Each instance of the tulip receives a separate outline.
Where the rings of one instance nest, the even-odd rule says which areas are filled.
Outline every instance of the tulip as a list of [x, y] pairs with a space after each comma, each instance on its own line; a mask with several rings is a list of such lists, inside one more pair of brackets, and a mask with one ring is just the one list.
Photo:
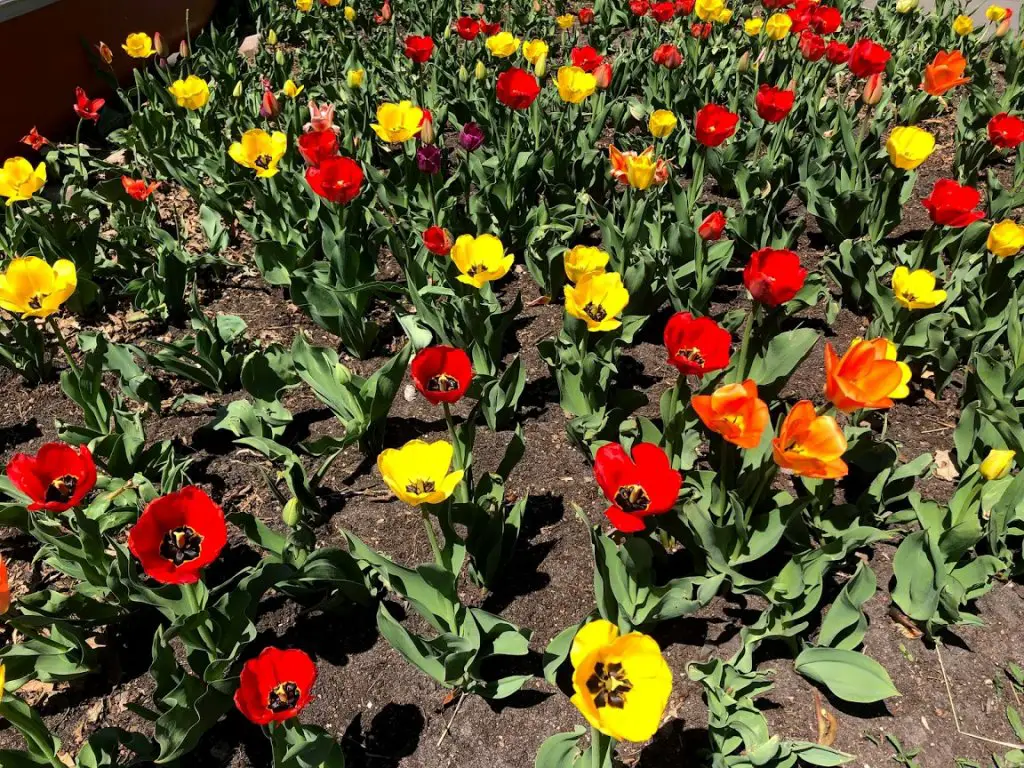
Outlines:
[[986, 243], [986, 248], [998, 258], [1006, 258], [1015, 255], [1024, 248], [1024, 228], [1011, 220], [1007, 219], [992, 225]]
[[461, 282], [481, 289], [486, 283], [500, 279], [506, 275], [513, 264], [514, 258], [511, 254], [506, 255], [501, 241], [493, 235], [484, 234], [477, 237], [462, 235], [455, 242], [450, 254], [453, 262], [460, 272], [456, 279]]
[[612, 66], [610, 62], [604, 61], [594, 70], [593, 74], [595, 78], [596, 87], [601, 90], [605, 90], [610, 86], [612, 78]]
[[701, 239], [705, 241], [716, 241], [721, 238], [727, 222], [724, 213], [720, 211], [714, 211], [705, 218], [698, 228], [698, 234]]
[[355, 90], [362, 88], [365, 78], [365, 70], [361, 68], [349, 70], [346, 74], [346, 83], [350, 90]]
[[147, 183], [144, 179], [138, 180], [133, 179], [127, 176], [122, 176], [121, 180], [123, 188], [129, 196], [137, 201], [142, 202], [149, 198], [152, 194], [159, 186], [159, 182]]
[[578, 104], [594, 93], [597, 83], [595, 76], [575, 66], [563, 66], [558, 70], [557, 83], [559, 95], [562, 100], [569, 103]]
[[860, 39], [850, 48], [849, 68], [856, 77], [866, 78], [883, 73], [891, 57], [891, 53], [870, 39]]
[[108, 66], [112, 64], [113, 58], [113, 53], [109, 46], [104, 42], [100, 41], [96, 47], [99, 56]]
[[963, 77], [967, 64], [966, 60], [959, 50], [951, 52], [939, 52], [935, 57], [932, 63], [926, 66], [924, 71], [921, 89], [933, 96], [941, 96], [953, 88], [970, 82], [970, 78]]
[[618, 443], [608, 443], [600, 447], [595, 455], [594, 472], [595, 479], [610, 504], [605, 513], [612, 525], [623, 533], [636, 533], [644, 530], [646, 516], [668, 513], [675, 506], [682, 483], [682, 477], [678, 471], [672, 469], [670, 459], [659, 446], [649, 443], [638, 443], [633, 446], [631, 453], [627, 453]]
[[946, 301], [947, 291], [935, 289], [936, 277], [932, 272], [924, 269], [918, 269], [911, 272], [906, 266], [899, 266], [894, 272], [892, 278], [892, 287], [895, 298], [904, 307], [911, 310], [920, 309], [931, 309]]
[[523, 69], [513, 67], [498, 76], [496, 86], [496, 94], [499, 101], [509, 107], [518, 110], [526, 109], [532, 105], [540, 91], [540, 85], [536, 78]]
[[990, 5], [986, 10], [986, 19], [995, 23], [1000, 23], [1012, 15], [1012, 11], [1008, 8], [1002, 7], [995, 5]]
[[97, 123], [100, 116], [98, 111], [104, 107], [105, 99], [89, 99], [85, 92], [81, 87], [76, 87], [76, 102], [73, 107], [73, 111], [81, 120], [90, 121]]
[[1011, 450], [997, 449], [991, 449], [980, 465], [979, 472], [986, 480], [998, 480], [1008, 475], [1014, 463], [1015, 457], [1015, 451]]
[[433, 143], [435, 136], [432, 113], [428, 110], [424, 109], [421, 117], [419, 139], [426, 144]]
[[6, 206], [12, 206], [15, 202], [28, 200], [45, 185], [47, 177], [46, 167], [44, 163], [39, 163], [35, 168], [25, 159], [21, 157], [14, 157], [6, 160], [0, 170], [0, 197], [7, 198]]
[[865, 104], [871, 106], [878, 104], [880, 102], [884, 92], [883, 83], [883, 74], [875, 74], [868, 77], [865, 81], [862, 93], [862, 99]]
[[293, 100], [299, 96], [305, 88], [302, 86], [298, 86], [293, 80], [289, 79], [284, 84], [282, 92], [284, 96]]
[[648, 0], [630, 0], [629, 7], [631, 13], [638, 17], [643, 17], [650, 11], [650, 5]]
[[269, 178], [274, 176], [279, 172], [278, 163], [285, 154], [287, 147], [287, 135], [281, 131], [270, 134], [261, 129], [250, 129], [243, 134], [240, 142], [232, 143], [229, 149], [229, 155], [236, 163], [256, 171], [256, 175], [261, 178]]
[[773, 457], [778, 466], [804, 477], [818, 479], [837, 479], [847, 475], [848, 467], [841, 457], [847, 449], [847, 441], [834, 418], [827, 415], [818, 416], [812, 403], [806, 399], [795, 404], [780, 428], [778, 437], [772, 440]]
[[385, 103], [380, 105], [377, 110], [377, 123], [372, 123], [371, 127], [381, 140], [390, 143], [402, 143], [418, 136], [422, 128], [423, 110], [415, 106], [409, 101], [403, 101], [397, 104], [393, 103]]
[[560, 29], [565, 30], [571, 29], [575, 22], [575, 17], [571, 14], [564, 14], [559, 16], [555, 20], [557, 25]]
[[[2, 557], [0, 557], [0, 616], [6, 614], [10, 607], [11, 599], [10, 587], [8, 573], [6, 565]], [[3, 687], [5, 683], [3, 666], [0, 664], [0, 697], [2, 697]]]
[[443, 159], [442, 150], [435, 145], [431, 144], [426, 144], [419, 147], [416, 154], [416, 161], [418, 169], [423, 173], [430, 175], [436, 174], [441, 170]]
[[507, 58], [511, 56], [519, 49], [521, 41], [509, 32], [504, 31], [487, 38], [486, 42], [486, 46], [491, 55], [497, 58]]
[[[609, 148], [609, 155], [611, 163], [611, 174], [620, 184], [634, 186], [640, 181], [646, 181], [648, 186], [653, 183], [659, 185], [664, 184], [669, 179], [669, 171], [664, 159], [653, 159], [653, 146], [638, 154], [634, 152], [621, 152], [611, 144]], [[650, 172], [654, 175], [649, 177]]]
[[167, 45], [161, 33], [159, 31], [153, 34], [153, 47], [157, 56], [161, 58], [165, 58], [168, 56], [169, 50]]
[[405, 38], [404, 49], [404, 55], [415, 63], [420, 64], [426, 63], [430, 58], [434, 49], [434, 40], [429, 36], [418, 36], [410, 35]]
[[174, 98], [177, 105], [189, 110], [199, 110], [208, 103], [210, 96], [209, 86], [205, 80], [194, 75], [190, 75], [184, 80], [175, 80], [167, 90]]
[[698, 142], [708, 147], [717, 147], [734, 135], [739, 121], [738, 115], [717, 104], [708, 104], [698, 111], [695, 121], [695, 133]]
[[760, 443], [763, 432], [770, 422], [768, 405], [758, 397], [757, 386], [753, 380], [748, 379], [741, 383], [728, 384], [718, 388], [710, 395], [698, 395], [691, 398], [691, 404], [697, 415], [708, 429], [722, 436], [724, 440], [739, 447], [749, 449], [757, 447]]
[[596, 68], [604, 61], [604, 58], [597, 50], [590, 46], [573, 47], [570, 57], [573, 66], [578, 67], [586, 72], [593, 73]]
[[275, 46], [278, 41], [278, 37], [276, 31], [273, 29], [269, 29], [267, 36], [267, 44], [270, 46]]
[[26, 318], [32, 317], [47, 318], [59, 311], [61, 307], [74, 292], [77, 286], [77, 273], [73, 261], [59, 258], [52, 267], [43, 259], [33, 256], [14, 258], [8, 263], [4, 272], [0, 274], [0, 308]]
[[747, 73], [750, 69], [750, 51], [745, 51], [737, 62], [736, 68], [738, 73]]
[[274, 93], [271, 89], [268, 82], [264, 81], [263, 85], [264, 89], [260, 110], [260, 115], [265, 118], [270, 119], [276, 118], [280, 113], [280, 104]]
[[678, 119], [671, 111], [662, 109], [654, 111], [649, 119], [648, 128], [653, 137], [658, 138], [666, 138], [674, 131], [678, 123]]
[[822, 5], [812, 6], [813, 10], [809, 20], [810, 28], [819, 35], [831, 35], [838, 31], [842, 24], [842, 16], [839, 10], [834, 7]]
[[485, 66], [481, 60], [477, 60], [474, 69], [474, 76], [476, 80], [480, 81], [484, 79], [487, 75], [487, 71]]
[[346, 6], [343, 11], [345, 20], [350, 23], [355, 22], [357, 15], [356, 9], [351, 6]]
[[595, 18], [595, 13], [593, 9], [584, 7], [578, 11], [578, 18], [581, 26], [587, 26], [593, 23]]
[[416, 439], [408, 442], [400, 449], [386, 449], [379, 454], [377, 464], [384, 481], [391, 491], [403, 502], [415, 507], [425, 504], [439, 504], [448, 499], [465, 476], [463, 470], [449, 471], [454, 454], [451, 444], [442, 440], [431, 443]]
[[897, 0], [895, 7], [896, 12], [904, 15], [916, 10], [919, 5], [920, 0]]
[[182, 39], [179, 45], [179, 58], [183, 59], [187, 59], [191, 56], [191, 52], [188, 40]]
[[[673, 19], [675, 15], [676, 9], [673, 2], [665, 1], [654, 3], [650, 7], [651, 15], [656, 21], [663, 24], [667, 23]], [[717, 0], [709, 0], [714, 3]]]
[[744, 21], [744, 30], [745, 34], [751, 37], [755, 37], [759, 35], [763, 29], [765, 24], [763, 19], [759, 18], [752, 18]]
[[926, 207], [933, 222], [938, 225], [959, 228], [964, 228], [974, 222], [984, 218], [984, 212], [972, 210], [981, 202], [981, 193], [975, 188], [961, 185], [950, 179], [941, 179], [936, 182], [930, 195], [922, 200], [922, 204]]
[[804, 30], [801, 34], [798, 46], [800, 52], [803, 58], [808, 61], [813, 62], [819, 61], [824, 56], [826, 49], [826, 45], [824, 39], [819, 35], [809, 30]]
[[232, 97], [236, 99], [240, 98], [243, 94], [243, 84], [241, 81], [237, 81], [232, 91]]
[[431, 225], [422, 235], [422, 240], [425, 248], [430, 252], [439, 256], [448, 256], [452, 249], [454, 244], [451, 234], [448, 230], [435, 225]]
[[913, 170], [920, 166], [933, 152], [935, 145], [935, 137], [927, 131], [913, 126], [902, 126], [894, 129], [886, 142], [886, 149], [891, 162], [895, 167], [905, 170]]
[[1011, 31], [1011, 21], [1008, 15], [998, 26], [994, 34], [995, 38], [1003, 38]]
[[309, 123], [305, 126], [305, 130], [317, 133], [330, 132], [334, 133], [340, 131], [334, 125], [334, 117], [335, 109], [334, 105], [326, 104], [320, 106], [314, 100], [310, 100], [307, 106], [310, 114], [310, 118]]
[[789, 33], [792, 26], [792, 20], [787, 14], [777, 13], [768, 18], [765, 24], [765, 33], [770, 39], [778, 41], [786, 37]]
[[309, 12], [312, 8], [313, 4], [313, 0], [295, 0], [295, 6], [299, 11], [304, 13]]
[[974, 30], [974, 23], [970, 16], [960, 14], [954, 20], [952, 26], [954, 33], [962, 37], [970, 35]]
[[302, 508], [298, 498], [292, 497], [287, 501], [282, 509], [281, 516], [282, 522], [289, 527], [295, 527], [300, 523]]
[[589, 332], [607, 331], [619, 328], [622, 323], [616, 318], [625, 308], [629, 300], [629, 295], [618, 273], [606, 272], [601, 274], [586, 276], [574, 287], [564, 286], [564, 292], [566, 311], [569, 315], [585, 322]]
[[770, 248], [763, 248], [753, 253], [743, 273], [744, 282], [753, 299], [767, 307], [776, 307], [793, 299], [802, 288], [808, 272], [802, 267], [798, 255], [790, 250], [778, 250]]
[[481, 127], [476, 122], [469, 122], [464, 125], [458, 137], [459, 144], [466, 152], [472, 152], [482, 146], [485, 140], [485, 135]]
[[682, 65], [683, 59], [681, 52], [675, 45], [666, 43], [661, 45], [655, 50], [652, 58], [655, 63], [667, 69], [675, 69]]
[[30, 499], [27, 510], [33, 512], [41, 511], [59, 513], [80, 505], [95, 485], [97, 477], [95, 462], [87, 446], [83, 445], [76, 449], [64, 443], [54, 442], [43, 444], [34, 456], [22, 453], [15, 454], [6, 466], [6, 473], [11, 485]]
[[1006, 149], [1015, 149], [1024, 142], [1024, 119], [1004, 112], [993, 116], [987, 126], [987, 131], [990, 142], [996, 147]]
[[723, 0], [696, 0], [695, 7], [697, 16], [703, 21], [716, 21], [725, 7]]
[[826, 59], [833, 65], [840, 65], [845, 64], [849, 61], [851, 52], [850, 47], [843, 43], [836, 40], [832, 40], [826, 45], [825, 54]]
[[795, 91], [777, 88], [763, 83], [755, 96], [755, 103], [759, 117], [771, 123], [778, 123], [785, 119], [791, 111], [795, 101]]
[[575, 283], [589, 276], [603, 274], [610, 260], [610, 254], [598, 248], [587, 246], [576, 246], [566, 251], [563, 258], [565, 271], [569, 281]]
[[315, 130], [299, 136], [297, 140], [299, 152], [307, 164], [311, 166], [317, 166], [327, 159], [336, 156], [338, 152], [338, 138], [333, 130]]
[[479, 21], [468, 16], [463, 16], [456, 20], [455, 24], [456, 32], [463, 40], [472, 41], [479, 35], [481, 30]]
[[156, 52], [153, 46], [153, 41], [147, 33], [137, 33], [129, 34], [125, 42], [122, 47], [130, 57], [143, 59], [154, 55]]
[[417, 390], [433, 405], [456, 403], [464, 396], [473, 377], [472, 365], [469, 357], [465, 351], [449, 346], [437, 345], [425, 348], [416, 354], [410, 366], [410, 376]]
[[44, 146], [50, 144], [50, 141], [39, 133], [36, 127], [33, 127], [29, 133], [21, 138], [20, 142], [29, 146], [37, 152], [41, 151]]
[[535, 39], [528, 42], [523, 45], [523, 55], [530, 64], [536, 66], [540, 60], [548, 55], [549, 47], [545, 41], [539, 39]]
[[593, 728], [617, 741], [645, 742], [653, 736], [661, 723], [671, 692], [673, 675], [656, 641], [648, 635], [637, 632], [621, 635], [616, 625], [602, 619], [587, 623], [578, 631], [571, 647], [570, 658], [573, 668], [573, 703]]
[[708, 373], [726, 368], [729, 364], [730, 356], [731, 334], [710, 317], [695, 318], [688, 312], [679, 312], [671, 317], [665, 327], [663, 339], [668, 355], [667, 362], [678, 370], [681, 376], [692, 375], [702, 376]]
[[906, 388], [905, 375], [909, 378], [909, 367], [895, 360], [895, 346], [883, 338], [867, 341], [855, 340], [840, 359], [829, 342], [825, 349], [826, 396], [841, 412], [850, 413], [861, 408], [882, 409], [892, 407], [892, 398], [906, 396], [900, 391]]

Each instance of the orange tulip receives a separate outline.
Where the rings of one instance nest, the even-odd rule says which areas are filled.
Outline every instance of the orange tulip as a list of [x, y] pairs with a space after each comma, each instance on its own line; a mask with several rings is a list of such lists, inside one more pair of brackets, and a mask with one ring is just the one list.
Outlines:
[[742, 448], [755, 448], [760, 442], [762, 434], [769, 422], [769, 411], [766, 403], [758, 398], [756, 382], [749, 379], [739, 384], [731, 384], [720, 387], [711, 395], [694, 396], [691, 402], [696, 413], [707, 428], [721, 435], [725, 440]]
[[818, 416], [811, 401], [802, 400], [794, 406], [782, 424], [778, 437], [772, 440], [773, 455], [777, 466], [804, 477], [820, 479], [833, 479], [843, 477], [848, 473], [848, 467], [841, 458], [847, 447], [847, 442], [835, 419], [830, 416]]
[[959, 49], [949, 53], [940, 51], [935, 57], [932, 63], [925, 67], [921, 88], [929, 94], [938, 97], [957, 86], [969, 83], [971, 79], [963, 77], [967, 64], [966, 60]]
[[[10, 604], [10, 590], [7, 569], [2, 557], [0, 557], [0, 615], [4, 614], [8, 611]], [[0, 694], [2, 694], [2, 688], [0, 688]]]
[[903, 371], [896, 361], [888, 359], [889, 342], [883, 337], [853, 344], [840, 359], [830, 344], [826, 344], [825, 357], [825, 395], [841, 412], [850, 413], [861, 408], [884, 409], [894, 405], [891, 397], [900, 387], [903, 382]]

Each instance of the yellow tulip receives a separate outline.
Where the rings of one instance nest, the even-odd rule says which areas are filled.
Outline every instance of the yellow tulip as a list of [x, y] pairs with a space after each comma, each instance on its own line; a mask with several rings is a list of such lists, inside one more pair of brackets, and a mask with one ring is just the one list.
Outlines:
[[341, 0], [322, 0], [326, 5], [330, 7], [336, 7], [341, 4]]
[[45, 185], [47, 177], [46, 166], [40, 162], [34, 169], [29, 161], [21, 157], [14, 157], [6, 160], [0, 170], [0, 197], [6, 197], [8, 207], [18, 201], [28, 200]]
[[438, 504], [449, 498], [464, 476], [463, 470], [449, 471], [454, 452], [451, 444], [443, 440], [431, 443], [415, 439], [408, 442], [400, 449], [386, 449], [379, 454], [377, 464], [385, 483], [400, 500], [415, 507], [425, 504]]
[[353, 90], [360, 89], [363, 85], [365, 77], [365, 70], [361, 68], [357, 69], [349, 70], [346, 75], [346, 81], [349, 88]]
[[1014, 450], [991, 449], [979, 467], [980, 474], [987, 480], [996, 480], [1006, 476], [1014, 464], [1015, 454]]
[[954, 32], [960, 36], [966, 36], [971, 34], [974, 29], [974, 22], [969, 16], [963, 15], [959, 15], [954, 19], [952, 27]]
[[350, 6], [346, 6], [344, 10], [344, 17], [349, 23], [354, 22], [357, 16], [357, 13], [354, 7]]
[[4, 688], [6, 680], [6, 676], [4, 664], [0, 663], [0, 700], [2, 700], [4, 693]]
[[128, 35], [126, 41], [122, 46], [123, 50], [132, 58], [147, 58], [155, 54], [152, 38], [147, 33], [140, 32]]
[[509, 32], [503, 31], [495, 35], [488, 37], [486, 41], [486, 46], [490, 53], [497, 58], [506, 58], [511, 56], [518, 50], [521, 41]]
[[606, 267], [609, 262], [610, 257], [608, 253], [598, 248], [589, 246], [576, 246], [566, 251], [564, 257], [564, 268], [569, 281], [575, 283], [587, 277], [604, 273]]
[[650, 154], [642, 154], [629, 160], [627, 164], [626, 175], [626, 181], [632, 188], [643, 191], [649, 188], [655, 182], [657, 167], [657, 163]]
[[621, 635], [615, 625], [605, 620], [595, 620], [583, 626], [576, 634], [570, 653], [573, 670], [573, 694], [571, 701], [596, 730], [619, 741], [643, 742], [651, 738], [660, 726], [672, 689], [672, 673], [656, 641], [649, 636], [638, 632]]
[[294, 99], [300, 95], [304, 89], [304, 86], [299, 86], [292, 80], [288, 78], [283, 87], [283, 95], [289, 98]]
[[569, 315], [585, 322], [589, 332], [614, 330], [621, 326], [621, 321], [616, 318], [625, 308], [629, 300], [629, 295], [618, 273], [605, 273], [584, 277], [575, 287], [565, 286], [564, 291], [566, 310]]
[[46, 318], [58, 311], [66, 300], [73, 294], [77, 286], [77, 275], [74, 263], [64, 259], [56, 261], [52, 267], [43, 259], [34, 256], [14, 258], [0, 276], [0, 308], [27, 317]]
[[560, 98], [566, 102], [576, 104], [580, 103], [595, 91], [597, 82], [595, 76], [586, 72], [581, 68], [573, 66], [563, 66], [557, 72], [557, 84]]
[[734, 13], [731, 9], [725, 8], [717, 14], [717, 16], [712, 20], [718, 23], [725, 24], [729, 23], [733, 17]]
[[999, 258], [1006, 258], [1015, 255], [1024, 248], [1024, 228], [1011, 220], [1007, 219], [995, 224], [991, 227], [986, 244], [987, 249]]
[[463, 235], [457, 238], [450, 254], [452, 260], [461, 274], [456, 278], [461, 282], [481, 289], [488, 282], [504, 277], [512, 266], [514, 258], [511, 254], [506, 255], [501, 241], [493, 235], [484, 234], [477, 237]]
[[919, 0], [897, 0], [895, 8], [897, 13], [904, 14], [910, 13], [917, 8], [919, 4]]
[[744, 21], [744, 32], [749, 36], [754, 37], [760, 34], [764, 26], [764, 20], [760, 18], [752, 18]]
[[886, 143], [886, 149], [891, 162], [895, 167], [906, 170], [917, 169], [932, 153], [935, 146], [935, 137], [927, 131], [913, 126], [896, 127], [891, 133]]
[[209, 84], [204, 80], [194, 75], [190, 75], [184, 80], [176, 80], [168, 89], [178, 106], [191, 110], [199, 110], [208, 103], [210, 96]]
[[303, 13], [308, 12], [312, 9], [313, 0], [296, 0], [295, 5], [298, 10]]
[[267, 35], [267, 42], [269, 46], [275, 46], [278, 41], [278, 37], [276, 32], [274, 29], [270, 29]]
[[410, 101], [403, 101], [397, 104], [393, 103], [385, 103], [380, 105], [377, 110], [377, 122], [370, 126], [383, 141], [391, 143], [402, 143], [411, 139], [420, 133], [423, 116], [423, 110], [413, 105]]
[[997, 23], [1001, 22], [1007, 17], [1008, 11], [1005, 7], [1001, 7], [996, 5], [990, 5], [986, 11], [986, 18], [990, 21]]
[[696, 0], [695, 9], [698, 17], [703, 21], [712, 21], [716, 20], [725, 7], [723, 0]]
[[894, 272], [892, 278], [892, 287], [896, 300], [904, 307], [908, 309], [931, 309], [944, 302], [947, 296], [946, 291], [935, 289], [936, 278], [933, 273], [925, 269], [918, 269], [911, 272], [906, 266], [899, 266]]
[[549, 47], [545, 41], [539, 39], [535, 39], [528, 42], [523, 45], [523, 55], [531, 65], [536, 65], [542, 57], [546, 57], [549, 51]]
[[278, 173], [278, 163], [285, 154], [287, 147], [287, 134], [280, 132], [268, 133], [261, 129], [250, 129], [243, 134], [240, 142], [233, 143], [229, 149], [229, 156], [240, 165], [255, 170], [258, 177], [263, 178], [270, 178]]
[[788, 14], [782, 13], [772, 14], [765, 24], [765, 31], [767, 36], [773, 40], [781, 40], [787, 36], [792, 26], [792, 19]]
[[660, 109], [653, 112], [649, 120], [648, 127], [651, 134], [656, 138], [664, 138], [670, 135], [674, 130], [678, 123], [677, 117], [669, 110]]
[[559, 28], [565, 30], [569, 29], [575, 24], [575, 16], [571, 14], [564, 14], [556, 17], [556, 23]]

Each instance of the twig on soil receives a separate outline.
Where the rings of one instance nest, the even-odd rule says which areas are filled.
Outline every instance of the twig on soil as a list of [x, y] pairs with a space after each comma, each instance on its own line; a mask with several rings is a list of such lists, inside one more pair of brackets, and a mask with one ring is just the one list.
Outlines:
[[465, 692], [462, 691], [452, 716], [448, 722], [439, 739], [436, 746], [439, 748], [449, 732], [465, 698]]
[[946, 689], [948, 700], [950, 704], [957, 730], [961, 735], [979, 740], [988, 743], [1012, 749], [1024, 749], [1024, 744], [1005, 742], [989, 738], [963, 730], [961, 727], [956, 707], [953, 698], [951, 688], [945, 668], [941, 653], [942, 642], [938, 642], [935, 646], [936, 653]]

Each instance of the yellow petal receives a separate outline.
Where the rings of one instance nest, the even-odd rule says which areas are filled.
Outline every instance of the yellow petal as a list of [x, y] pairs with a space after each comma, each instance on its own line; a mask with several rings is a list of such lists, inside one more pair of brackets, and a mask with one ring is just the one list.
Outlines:
[[579, 667], [585, 658], [598, 649], [609, 645], [619, 637], [619, 631], [616, 625], [604, 619], [599, 619], [588, 623], [579, 629], [574, 638], [570, 654], [570, 660], [574, 668]]

